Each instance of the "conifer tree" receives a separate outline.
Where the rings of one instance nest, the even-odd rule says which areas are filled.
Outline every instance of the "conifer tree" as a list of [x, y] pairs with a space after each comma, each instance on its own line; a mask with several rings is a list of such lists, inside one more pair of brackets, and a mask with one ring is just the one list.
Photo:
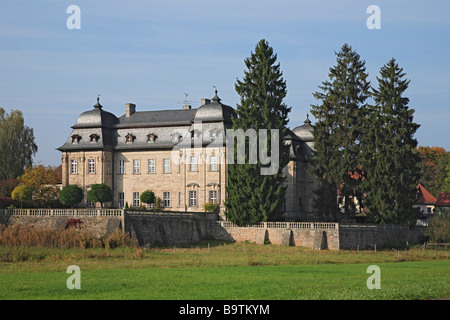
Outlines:
[[[336, 216], [338, 208], [336, 192], [339, 188], [340, 197], [343, 201], [344, 211], [347, 217], [355, 214], [355, 208], [351, 199], [359, 189], [362, 178], [360, 145], [368, 110], [366, 101], [370, 94], [370, 83], [367, 79], [368, 75], [365, 68], [365, 62], [360, 60], [360, 56], [348, 44], [344, 44], [341, 49], [336, 55], [337, 64], [329, 70], [329, 80], [325, 81], [318, 87], [322, 90], [313, 94], [320, 104], [311, 106], [311, 111], [317, 121], [313, 126], [314, 143], [313, 160], [314, 173], [318, 179], [319, 187], [316, 192], [316, 208], [322, 211], [321, 214]], [[333, 193], [335, 197], [330, 197]]]
[[[282, 171], [289, 161], [289, 147], [284, 144], [284, 139], [287, 134], [288, 114], [292, 108], [286, 106], [283, 102], [287, 92], [280, 65], [277, 61], [277, 56], [266, 40], [262, 39], [257, 44], [254, 51], [245, 61], [246, 70], [242, 82], [238, 78], [234, 88], [240, 96], [240, 102], [237, 106], [236, 116], [233, 121], [233, 129], [246, 131], [253, 128], [259, 137], [259, 129], [267, 129], [267, 143], [268, 155], [278, 151], [279, 157], [279, 164], [277, 172], [272, 175], [261, 175], [261, 168], [264, 167], [259, 158], [256, 164], [250, 163], [248, 155], [250, 150], [246, 147], [245, 158], [245, 164], [228, 163], [228, 175], [227, 198], [225, 202], [226, 215], [229, 220], [239, 225], [264, 221], [280, 219], [286, 188], [284, 184], [285, 177]], [[271, 150], [271, 129], [279, 129], [278, 142], [279, 150]], [[235, 146], [235, 150], [229, 150], [226, 152], [233, 152], [236, 158], [237, 151]]]
[[365, 160], [364, 167], [365, 180], [363, 188], [366, 192], [365, 205], [368, 210], [368, 218], [370, 222], [383, 223], [416, 223], [416, 210], [412, 208], [416, 201], [416, 187], [419, 181], [421, 173], [421, 159], [417, 149], [417, 141], [413, 136], [420, 125], [413, 122], [414, 109], [408, 107], [409, 99], [403, 95], [411, 81], [404, 79], [405, 74], [394, 59], [392, 59], [380, 69], [380, 77], [377, 77], [378, 83], [378, 88], [373, 90], [373, 96], [375, 103], [368, 121], [366, 135], [362, 140], [366, 142], [362, 148]]

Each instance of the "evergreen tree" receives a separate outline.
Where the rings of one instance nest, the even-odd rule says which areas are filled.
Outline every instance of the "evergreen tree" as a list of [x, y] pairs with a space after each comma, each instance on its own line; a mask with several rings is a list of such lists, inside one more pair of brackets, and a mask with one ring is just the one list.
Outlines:
[[393, 58], [381, 68], [378, 79], [378, 89], [373, 89], [373, 95], [375, 103], [369, 119], [367, 134], [363, 140], [367, 142], [362, 150], [365, 156], [364, 171], [365, 176], [364, 187], [366, 194], [366, 206], [369, 210], [368, 217], [369, 221], [379, 223], [416, 223], [416, 210], [412, 208], [416, 201], [416, 187], [419, 181], [421, 173], [421, 157], [416, 149], [417, 141], [413, 136], [420, 125], [413, 122], [414, 109], [408, 107], [409, 99], [403, 95], [411, 81], [404, 79], [405, 74]]
[[[277, 56], [266, 40], [262, 39], [257, 44], [250, 57], [245, 59], [246, 70], [242, 81], [237, 79], [235, 88], [241, 99], [236, 111], [237, 116], [233, 121], [233, 130], [241, 129], [245, 132], [250, 129], [254, 129], [259, 139], [259, 129], [267, 129], [267, 154], [273, 155], [274, 151], [279, 153], [279, 164], [277, 172], [272, 175], [261, 175], [261, 168], [265, 167], [258, 158], [257, 164], [250, 163], [249, 158], [250, 146], [246, 147], [245, 158], [245, 164], [237, 164], [237, 149], [227, 151], [234, 152], [235, 160], [234, 164], [228, 163], [228, 175], [227, 198], [225, 202], [227, 218], [239, 225], [264, 221], [280, 219], [286, 190], [285, 183], [285, 177], [282, 171], [289, 161], [289, 147], [284, 144], [284, 139], [287, 134], [288, 114], [292, 108], [286, 106], [283, 102], [287, 92], [280, 65], [277, 61]], [[271, 150], [271, 129], [278, 129], [278, 150]]]
[[[317, 121], [313, 126], [314, 143], [313, 160], [314, 174], [318, 177], [319, 187], [316, 192], [316, 206], [323, 213], [336, 215], [338, 209], [336, 195], [337, 188], [339, 188], [340, 198], [343, 202], [345, 216], [352, 216], [355, 212], [355, 208], [351, 200], [359, 189], [362, 178], [361, 157], [360, 151], [361, 141], [364, 129], [365, 119], [369, 110], [366, 100], [370, 95], [370, 83], [367, 79], [368, 75], [365, 68], [365, 62], [360, 60], [360, 56], [348, 44], [344, 44], [341, 49], [336, 55], [337, 64], [329, 70], [329, 80], [325, 81], [318, 87], [323, 91], [312, 94], [321, 104], [311, 106], [311, 111]], [[333, 193], [334, 197], [330, 198]]]

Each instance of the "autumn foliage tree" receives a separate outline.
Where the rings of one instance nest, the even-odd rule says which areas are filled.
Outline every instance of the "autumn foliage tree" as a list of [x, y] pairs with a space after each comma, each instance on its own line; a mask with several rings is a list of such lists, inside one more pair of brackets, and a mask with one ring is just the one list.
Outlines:
[[29, 167], [25, 170], [24, 174], [18, 178], [20, 184], [27, 186], [31, 190], [32, 194], [32, 200], [38, 203], [38, 205], [43, 206], [56, 202], [59, 198], [60, 189], [56, 185], [58, 182], [58, 178], [53, 168], [47, 168], [42, 165], [38, 165], [40, 166]]
[[435, 146], [432, 147], [428, 146], [419, 146], [418, 151], [422, 158], [422, 169], [423, 171], [421, 179], [422, 182], [427, 189], [433, 196], [438, 197], [440, 192], [450, 192], [450, 152], [446, 151], [444, 148]]

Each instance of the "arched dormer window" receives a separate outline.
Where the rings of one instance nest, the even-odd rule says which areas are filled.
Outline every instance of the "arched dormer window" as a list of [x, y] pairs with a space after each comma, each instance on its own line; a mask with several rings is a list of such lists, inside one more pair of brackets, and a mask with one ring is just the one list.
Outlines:
[[147, 142], [150, 143], [154, 143], [156, 141], [157, 137], [155, 134], [151, 133], [147, 135]]
[[172, 135], [171, 133], [172, 141], [173, 143], [177, 143], [181, 141], [182, 140], [182, 136], [178, 133], [173, 133]]
[[95, 143], [98, 142], [98, 141], [100, 137], [98, 134], [92, 134], [88, 137], [90, 137], [90, 141], [91, 143]]
[[125, 136], [126, 140], [126, 143], [133, 143], [136, 138], [135, 136], [129, 133]]
[[81, 139], [81, 136], [77, 134], [75, 134], [71, 136], [72, 140], [73, 145], [74, 144], [78, 144]]
[[191, 138], [194, 139], [198, 139], [200, 135], [200, 131], [195, 129], [191, 131]]

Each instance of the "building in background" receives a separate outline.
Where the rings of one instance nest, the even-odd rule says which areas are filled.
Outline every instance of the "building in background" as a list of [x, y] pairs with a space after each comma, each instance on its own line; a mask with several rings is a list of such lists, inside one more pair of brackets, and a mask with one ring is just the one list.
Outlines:
[[[105, 183], [113, 189], [113, 201], [109, 206], [119, 208], [140, 206], [140, 194], [146, 190], [152, 190], [157, 197], [161, 198], [164, 210], [177, 211], [203, 211], [204, 203], [215, 203], [220, 205], [221, 215], [223, 217], [227, 181], [226, 146], [225, 132], [232, 127], [232, 119], [235, 115], [234, 109], [222, 103], [216, 92], [212, 99], [202, 99], [198, 109], [185, 104], [182, 109], [169, 109], [157, 111], [138, 111], [135, 104], [129, 103], [125, 104], [125, 114], [119, 117], [104, 110], [98, 99], [92, 109], [82, 113], [78, 118], [68, 139], [59, 149], [62, 153], [62, 186], [76, 184], [84, 190], [85, 194], [83, 206], [94, 206], [87, 198], [87, 194], [92, 184]], [[284, 170], [287, 177], [287, 190], [283, 208], [285, 219], [290, 221], [311, 220], [321, 220], [313, 208], [315, 180], [308, 171], [309, 166], [308, 158], [312, 156], [313, 140], [311, 121], [307, 118], [304, 124], [293, 129], [285, 139], [290, 146], [291, 161]]]

